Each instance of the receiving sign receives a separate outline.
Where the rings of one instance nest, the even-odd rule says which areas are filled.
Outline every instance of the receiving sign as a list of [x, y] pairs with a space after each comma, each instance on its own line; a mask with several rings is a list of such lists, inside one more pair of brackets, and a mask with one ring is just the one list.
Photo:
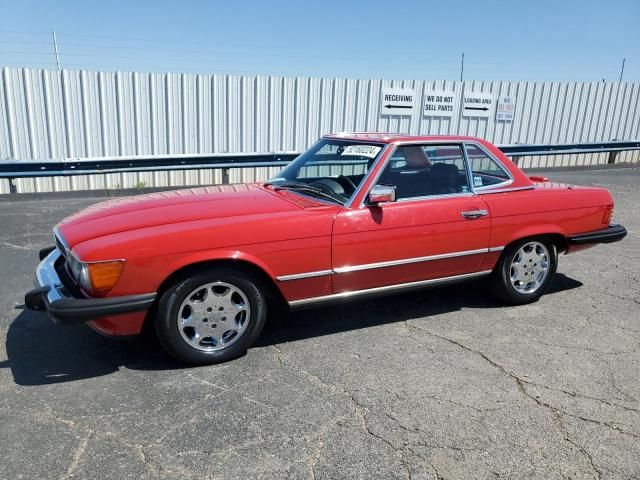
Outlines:
[[490, 117], [492, 114], [494, 106], [494, 99], [492, 93], [476, 92], [464, 92], [463, 99], [463, 116], [468, 117]]
[[496, 121], [505, 121], [509, 122], [513, 121], [515, 108], [515, 97], [509, 96], [500, 96], [498, 99], [496, 114]]
[[415, 96], [415, 91], [411, 89], [383, 88], [381, 98], [381, 115], [411, 115], [413, 112]]
[[425, 91], [423, 113], [424, 116], [451, 117], [456, 109], [456, 92], [452, 91], [433, 90], [431, 91]]

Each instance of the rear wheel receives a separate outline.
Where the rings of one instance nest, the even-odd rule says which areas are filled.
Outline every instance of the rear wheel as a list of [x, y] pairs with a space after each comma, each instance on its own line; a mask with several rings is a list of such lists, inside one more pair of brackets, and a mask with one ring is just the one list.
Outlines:
[[223, 362], [240, 356], [254, 343], [262, 330], [266, 317], [266, 302], [258, 281], [243, 273], [221, 268], [212, 268], [180, 279], [163, 294], [159, 302], [156, 317], [156, 330], [161, 343], [170, 354], [181, 361], [193, 364], [210, 364]]
[[531, 238], [516, 242], [506, 248], [493, 272], [493, 290], [500, 299], [507, 303], [516, 305], [534, 302], [547, 290], [557, 269], [557, 252], [554, 244], [545, 238]]

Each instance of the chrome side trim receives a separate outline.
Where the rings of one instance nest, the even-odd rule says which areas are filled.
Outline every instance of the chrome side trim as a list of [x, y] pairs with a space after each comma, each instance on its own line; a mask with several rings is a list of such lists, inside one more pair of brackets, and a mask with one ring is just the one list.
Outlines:
[[487, 276], [493, 271], [489, 270], [476, 272], [452, 276], [393, 285], [377, 287], [361, 290], [345, 292], [318, 297], [295, 300], [288, 302], [291, 308], [299, 308], [319, 304], [356, 298], [371, 295], [389, 293], [414, 288], [426, 286], [437, 286], [464, 280]]
[[508, 188], [503, 188], [491, 190], [484, 190], [475, 192], [479, 195], [493, 194], [509, 192], [515, 191], [536, 189], [535, 188], [534, 184], [529, 186], [514, 187]]
[[430, 195], [411, 197], [407, 197], [397, 200], [396, 203], [408, 202], [430, 200], [436, 200], [445, 198], [460, 197], [471, 197], [475, 194], [471, 192], [461, 192], [458, 193]]
[[472, 255], [495, 252], [503, 250], [504, 246], [485, 248], [473, 250], [456, 252], [395, 260], [350, 266], [337, 267], [332, 270], [325, 270], [286, 275], [275, 277], [279, 281], [287, 281], [336, 274], [340, 274], [358, 271], [410, 264], [458, 257]]
[[400, 265], [415, 263], [452, 258], [470, 255], [480, 254], [489, 252], [487, 248], [474, 250], [457, 252], [419, 257], [410, 258], [366, 264], [351, 266], [346, 266], [334, 268], [334, 273], [346, 273], [356, 271], [381, 268]]
[[276, 277], [276, 281], [285, 281], [296, 280], [300, 279], [317, 277], [322, 276], [334, 274], [333, 270], [321, 270], [323, 271], [318, 271], [302, 273], [286, 275]]

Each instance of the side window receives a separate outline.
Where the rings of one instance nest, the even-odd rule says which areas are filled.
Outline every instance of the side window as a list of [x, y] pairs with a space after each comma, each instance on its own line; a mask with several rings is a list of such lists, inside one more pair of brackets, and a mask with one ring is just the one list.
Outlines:
[[475, 145], [466, 145], [466, 151], [468, 160], [470, 164], [470, 168], [472, 172], [473, 184], [476, 188], [480, 187], [493, 186], [509, 181], [511, 178], [505, 168], [481, 149]]
[[470, 192], [461, 145], [430, 145], [410, 145], [398, 147], [387, 165], [378, 182], [379, 184], [395, 186], [397, 199], [407, 199], [417, 197], [463, 193]]

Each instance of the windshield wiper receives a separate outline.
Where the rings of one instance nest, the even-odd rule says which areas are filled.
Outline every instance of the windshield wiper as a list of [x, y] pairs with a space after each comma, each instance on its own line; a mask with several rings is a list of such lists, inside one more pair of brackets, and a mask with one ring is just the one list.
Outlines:
[[323, 198], [340, 205], [344, 205], [343, 202], [324, 192], [320, 189], [302, 182], [290, 181], [280, 181], [278, 182], [266, 182], [264, 186], [271, 186], [275, 190], [287, 190], [298, 191], [302, 193], [308, 193]]

